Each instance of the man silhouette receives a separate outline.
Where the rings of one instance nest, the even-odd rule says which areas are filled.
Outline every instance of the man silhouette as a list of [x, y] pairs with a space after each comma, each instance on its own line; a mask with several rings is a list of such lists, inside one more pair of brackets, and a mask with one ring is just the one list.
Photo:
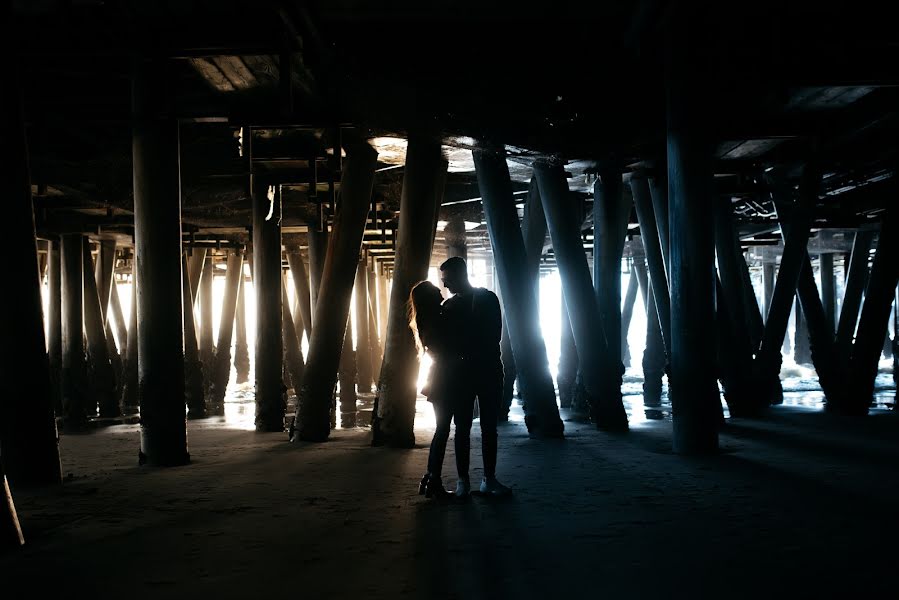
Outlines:
[[497, 458], [497, 424], [503, 386], [503, 370], [500, 355], [500, 340], [502, 329], [502, 314], [497, 296], [489, 290], [473, 287], [469, 281], [466, 262], [460, 257], [452, 257], [440, 265], [441, 283], [454, 295], [443, 302], [443, 311], [448, 323], [448, 330], [458, 335], [463, 364], [462, 375], [466, 381], [461, 382], [459, 396], [453, 401], [456, 405], [455, 418], [456, 431], [455, 446], [459, 479], [456, 490], [457, 497], [467, 497], [471, 490], [468, 474], [471, 430], [475, 397], [479, 401], [484, 475], [480, 488], [481, 493], [498, 496], [511, 494], [511, 490], [497, 481], [495, 474]]

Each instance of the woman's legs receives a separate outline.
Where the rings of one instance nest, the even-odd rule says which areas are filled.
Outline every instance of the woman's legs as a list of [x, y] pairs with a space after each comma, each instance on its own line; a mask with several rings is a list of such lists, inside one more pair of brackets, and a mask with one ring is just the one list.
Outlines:
[[446, 447], [449, 435], [451, 422], [453, 414], [448, 402], [437, 400], [432, 402], [434, 408], [436, 420], [436, 429], [430, 447], [428, 462], [428, 471], [432, 478], [439, 479], [442, 473], [442, 466], [444, 459]]
[[455, 448], [457, 472], [460, 480], [469, 481], [470, 434], [473, 418], [474, 394], [463, 393], [454, 401], [455, 409], [454, 413], [455, 423]]

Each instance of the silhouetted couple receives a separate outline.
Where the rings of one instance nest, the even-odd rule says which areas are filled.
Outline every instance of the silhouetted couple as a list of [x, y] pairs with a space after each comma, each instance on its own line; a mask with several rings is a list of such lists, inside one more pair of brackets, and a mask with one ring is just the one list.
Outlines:
[[410, 299], [411, 309], [411, 323], [420, 350], [426, 350], [433, 360], [427, 386], [422, 391], [433, 404], [436, 418], [436, 430], [431, 444], [427, 471], [420, 484], [419, 493], [430, 497], [445, 498], [453, 495], [442, 483], [442, 468], [451, 422], [455, 421], [455, 450], [458, 479], [455, 496], [461, 499], [467, 498], [471, 491], [469, 474], [470, 437], [475, 397], [479, 402], [484, 474], [480, 487], [482, 493], [490, 495], [509, 495], [511, 490], [497, 481], [495, 476], [497, 456], [497, 423], [503, 388], [503, 372], [499, 346], [502, 327], [502, 319], [499, 301], [493, 292], [470, 285], [465, 260], [454, 256], [439, 266], [442, 283], [453, 295], [444, 302], [438, 287], [427, 281], [422, 281], [413, 288]]

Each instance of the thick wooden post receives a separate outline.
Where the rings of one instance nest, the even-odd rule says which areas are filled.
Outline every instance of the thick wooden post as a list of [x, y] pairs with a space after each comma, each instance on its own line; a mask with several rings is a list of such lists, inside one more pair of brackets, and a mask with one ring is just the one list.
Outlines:
[[275, 432], [284, 430], [285, 399], [282, 390], [283, 349], [282, 344], [282, 296], [281, 215], [281, 197], [280, 186], [275, 186], [272, 192], [267, 184], [254, 175], [251, 182], [253, 210], [253, 282], [256, 299], [255, 376], [256, 404], [256, 430], [260, 432]]
[[199, 284], [200, 320], [199, 355], [206, 371], [211, 372], [212, 364], [215, 354], [215, 344], [213, 338], [213, 294], [214, 272], [214, 258], [210, 253], [205, 259]]
[[833, 254], [828, 253], [820, 254], [819, 261], [819, 269], [821, 281], [821, 297], [827, 326], [831, 332], [835, 332], [835, 309], [836, 303], [833, 258]]
[[703, 108], [710, 102], [702, 90], [706, 84], [702, 74], [708, 66], [697, 60], [695, 46], [688, 42], [696, 28], [686, 8], [671, 23], [667, 79], [667, 143], [669, 230], [671, 333], [670, 351], [671, 377], [670, 395], [673, 409], [673, 450], [685, 454], [705, 454], [717, 451], [720, 408], [720, 399], [714, 372], [716, 339], [714, 328], [709, 326], [715, 319], [715, 297], [716, 279], [713, 216], [714, 205], [711, 138]]
[[844, 360], [849, 360], [863, 294], [868, 278], [868, 256], [874, 237], [874, 231], [859, 229], [855, 235], [849, 265], [842, 306], [836, 336], [837, 349]]
[[117, 417], [121, 415], [116, 394], [116, 385], [103, 320], [100, 297], [98, 293], [89, 241], [85, 239], [82, 245], [83, 253], [83, 307], [84, 329], [86, 336], [90, 361], [90, 389], [93, 394], [88, 410], [88, 414], [94, 414], [95, 406], [99, 406], [99, 416], [105, 418]]
[[137, 65], [133, 81], [133, 177], [135, 224], [135, 266], [139, 281], [137, 307], [139, 325], [138, 384], [141, 415], [141, 445], [138, 461], [157, 466], [183, 465], [189, 462], [184, 395], [183, 319], [182, 306], [182, 242], [180, 185], [179, 122], [169, 114], [167, 62], [161, 58]]
[[61, 380], [62, 366], [62, 300], [60, 250], [60, 241], [51, 241], [48, 245], [48, 285], [49, 289], [48, 340], [48, 350], [50, 373], [52, 404], [57, 417], [61, 417], [63, 413]]
[[[510, 340], [515, 361], [520, 393], [524, 403], [526, 425], [531, 436], [536, 437], [558, 438], [564, 436], [564, 426], [560, 418], [543, 338], [540, 331], [537, 292], [528, 274], [528, 258], [512, 196], [511, 181], [504, 150], [476, 149], [473, 154], [501, 295], [508, 301], [504, 303], [504, 316], [509, 328]], [[541, 187], [539, 196], [544, 197], [545, 193]]]
[[298, 299], [299, 316], [302, 318], [299, 324], [295, 318], [295, 324], [297, 327], [297, 336], [302, 342], [302, 332], [305, 331], [307, 339], [311, 339], [312, 323], [312, 308], [310, 292], [310, 282], [303, 258], [298, 247], [289, 249], [287, 254], [288, 262], [294, 284], [294, 288]]
[[[0, 332], [3, 348], [0, 370], [5, 389], [0, 401], [0, 452], [10, 478], [14, 484], [31, 485], [60, 483], [61, 478], [50, 368], [46, 344], [31, 182], [18, 69], [19, 58], [15, 52], [6, 52], [7, 70], [0, 91], [0, 162], [3, 166], [0, 189], [4, 209], [5, 257], [5, 269], [8, 280], [14, 287], [15, 304], [6, 306], [0, 319]], [[1, 547], [7, 547], [11, 532], [18, 532], [14, 510], [4, 474], [0, 472], [3, 485], [1, 501], [7, 514], [0, 515]], [[2, 35], [9, 40], [15, 38], [3, 26]]]
[[139, 347], [138, 342], [137, 293], [137, 269], [132, 268], [131, 302], [127, 335], [127, 350], [123, 367], [121, 405], [125, 414], [134, 414], [139, 410], [138, 390], [138, 359]]
[[630, 183], [635, 209], [640, 227], [641, 236], [648, 268], [648, 274], [653, 292], [652, 303], [657, 313], [657, 318], [660, 322], [663, 341], [663, 347], [666, 354], [670, 353], [671, 322], [670, 297], [665, 257], [667, 253], [663, 249], [659, 236], [660, 226], [662, 215], [656, 214], [650, 193], [650, 187], [646, 179], [642, 177], [632, 177]]
[[243, 286], [244, 273], [243, 264], [243, 251], [236, 250], [228, 257], [225, 289], [215, 354], [212, 364], [212, 371], [207, 406], [210, 415], [224, 415], [224, 400], [230, 375], [232, 339], [239, 288]]
[[[367, 143], [357, 142], [347, 153], [343, 166], [340, 207], [335, 217], [336, 221], [328, 246], [323, 275], [313, 318], [313, 336], [310, 342], [302, 387], [298, 395], [297, 411], [291, 435], [291, 440], [324, 441], [329, 437], [331, 400], [336, 378], [346, 324], [357, 259], [361, 245], [370, 204], [377, 154]], [[313, 258], [313, 283], [316, 278]]]
[[372, 388], [372, 363], [371, 346], [368, 317], [368, 293], [367, 258], [361, 253], [356, 272], [354, 289], [355, 293], [355, 319], [356, 341], [355, 357], [357, 386], [360, 393], [370, 393]]
[[68, 430], [77, 430], [86, 426], [88, 414], [87, 381], [84, 354], [83, 312], [83, 236], [79, 234], [64, 234], [61, 240], [62, 326], [62, 385], [64, 420], [64, 428]]
[[620, 386], [621, 378], [621, 363], [609, 360], [609, 344], [620, 350], [620, 332], [616, 331], [613, 336], [604, 331], [598, 304], [581, 243], [578, 207], [568, 197], [568, 185], [562, 165], [557, 163], [536, 163], [534, 167], [549, 231], [562, 279], [564, 297], [570, 319], [582, 377], [589, 399], [591, 415], [598, 428], [611, 431], [624, 431], [628, 429], [627, 417], [623, 405]]
[[624, 195], [621, 171], [615, 167], [606, 166], [601, 169], [599, 177], [594, 187], [594, 277], [594, 285], [607, 342], [606, 346], [607, 360], [618, 367], [617, 384], [620, 388], [624, 367], [622, 358], [621, 335], [622, 326], [621, 309], [621, 262], [628, 221], [631, 209], [631, 200]]
[[188, 407], [188, 419], [197, 419], [206, 417], [205, 399], [202, 368], [199, 359], [198, 345], [193, 312], [193, 300], [194, 296], [189, 275], [189, 261], [186, 253], [182, 257], [183, 299], [184, 356], [185, 384], [185, 402]]
[[299, 340], [297, 336], [297, 332], [290, 309], [286, 281], [282, 277], [282, 330], [285, 366], [295, 393], [302, 384], [302, 379], [305, 366]]
[[899, 211], [892, 204], [885, 213], [878, 238], [876, 252], [869, 279], [855, 342], [852, 352], [850, 382], [852, 389], [851, 397], [855, 414], [866, 414], [873, 397], [874, 384], [893, 297], [899, 278]]
[[409, 142], [402, 190], [393, 287], [391, 291], [384, 357], [377, 392], [377, 408], [373, 422], [373, 445], [385, 444], [396, 447], [412, 447], [415, 442], [413, 427], [417, 393], [416, 380], [419, 364], [408, 320], [407, 304], [412, 287], [427, 276], [436, 224], [436, 214], [443, 197], [447, 161], [442, 157], [439, 142], [423, 137], [412, 137]]
[[236, 373], [236, 383], [240, 384], [249, 382], [250, 366], [248, 344], [246, 314], [245, 292], [246, 286], [244, 281], [238, 286], [238, 297], [234, 322], [235, 328], [235, 335], [233, 363]]

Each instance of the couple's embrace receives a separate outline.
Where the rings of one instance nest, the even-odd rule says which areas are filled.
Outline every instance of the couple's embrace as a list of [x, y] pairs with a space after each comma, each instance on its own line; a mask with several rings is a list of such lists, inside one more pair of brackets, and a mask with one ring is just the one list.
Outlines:
[[433, 498], [448, 498], [454, 494], [442, 486], [442, 468], [451, 422], [455, 421], [455, 453], [458, 478], [455, 496], [461, 499], [468, 497], [471, 491], [469, 473], [470, 435], [475, 397], [479, 402], [484, 474], [480, 487], [482, 493], [490, 495], [509, 495], [511, 490], [497, 481], [495, 476], [497, 455], [497, 422], [503, 387], [503, 372], [499, 346], [502, 327], [502, 319], [499, 301], [493, 292], [470, 285], [465, 260], [454, 256], [440, 265], [440, 276], [443, 284], [453, 295], [444, 302], [438, 287], [427, 281], [419, 282], [410, 294], [410, 323], [420, 350], [426, 350], [432, 359], [428, 383], [423, 392], [433, 404], [436, 418], [436, 429], [430, 448], [427, 471], [421, 481], [419, 493]]

